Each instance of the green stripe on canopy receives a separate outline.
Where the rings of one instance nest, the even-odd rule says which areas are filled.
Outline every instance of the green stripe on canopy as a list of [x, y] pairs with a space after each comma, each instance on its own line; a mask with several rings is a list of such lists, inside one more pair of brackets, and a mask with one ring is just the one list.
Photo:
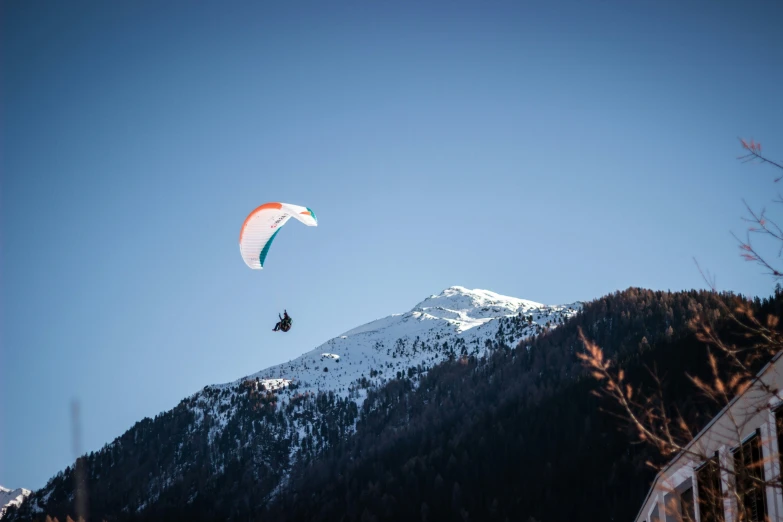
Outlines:
[[279, 233], [280, 229], [279, 227], [275, 232], [270, 238], [261, 251], [259, 256], [259, 260], [262, 267], [263, 267], [265, 259], [267, 255], [271, 245], [276, 236]]

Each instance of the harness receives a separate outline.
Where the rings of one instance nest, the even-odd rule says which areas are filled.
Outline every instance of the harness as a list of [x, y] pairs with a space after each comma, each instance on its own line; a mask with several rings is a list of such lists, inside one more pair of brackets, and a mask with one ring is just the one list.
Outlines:
[[284, 333], [290, 330], [292, 324], [292, 320], [289, 315], [288, 319], [283, 319], [281, 322], [281, 329]]

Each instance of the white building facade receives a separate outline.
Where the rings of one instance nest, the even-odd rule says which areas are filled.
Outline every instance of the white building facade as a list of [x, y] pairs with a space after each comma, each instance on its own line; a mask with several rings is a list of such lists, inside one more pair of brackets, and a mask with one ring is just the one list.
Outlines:
[[[746, 391], [732, 400], [656, 477], [635, 522], [673, 522], [683, 520], [694, 520], [698, 522], [738, 522], [740, 510], [748, 514], [751, 522], [775, 521], [783, 522], [783, 496], [780, 485], [782, 464], [780, 451], [783, 447], [783, 356], [781, 351], [758, 374]], [[737, 489], [738, 483], [745, 486]]]

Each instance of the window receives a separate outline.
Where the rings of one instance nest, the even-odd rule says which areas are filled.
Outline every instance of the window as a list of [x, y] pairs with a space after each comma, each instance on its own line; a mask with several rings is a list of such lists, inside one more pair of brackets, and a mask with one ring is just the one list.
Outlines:
[[684, 521], [695, 522], [695, 514], [694, 499], [693, 488], [691, 486], [680, 494], [680, 513]]
[[666, 522], [695, 522], [695, 513], [693, 483], [690, 478], [679, 484], [673, 491], [664, 496], [665, 512], [665, 518]]
[[702, 522], [724, 522], [723, 503], [723, 497], [721, 487], [721, 482], [718, 456], [717, 452], [711, 459], [695, 470], [698, 487], [698, 499], [700, 514], [700, 518]]
[[745, 441], [740, 448], [734, 451], [734, 460], [735, 482], [740, 503], [740, 509], [744, 509], [748, 522], [763, 522], [767, 514], [765, 488], [763, 483], [764, 477], [760, 431], [756, 430], [752, 437]]

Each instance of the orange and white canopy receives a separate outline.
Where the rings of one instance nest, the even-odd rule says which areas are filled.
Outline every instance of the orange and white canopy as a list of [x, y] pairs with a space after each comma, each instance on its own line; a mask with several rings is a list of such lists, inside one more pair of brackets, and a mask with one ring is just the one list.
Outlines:
[[270, 247], [276, 235], [289, 219], [293, 217], [308, 226], [317, 226], [317, 219], [315, 213], [310, 208], [286, 203], [270, 202], [259, 206], [248, 215], [242, 226], [239, 239], [240, 252], [246, 264], [252, 269], [262, 269]]

